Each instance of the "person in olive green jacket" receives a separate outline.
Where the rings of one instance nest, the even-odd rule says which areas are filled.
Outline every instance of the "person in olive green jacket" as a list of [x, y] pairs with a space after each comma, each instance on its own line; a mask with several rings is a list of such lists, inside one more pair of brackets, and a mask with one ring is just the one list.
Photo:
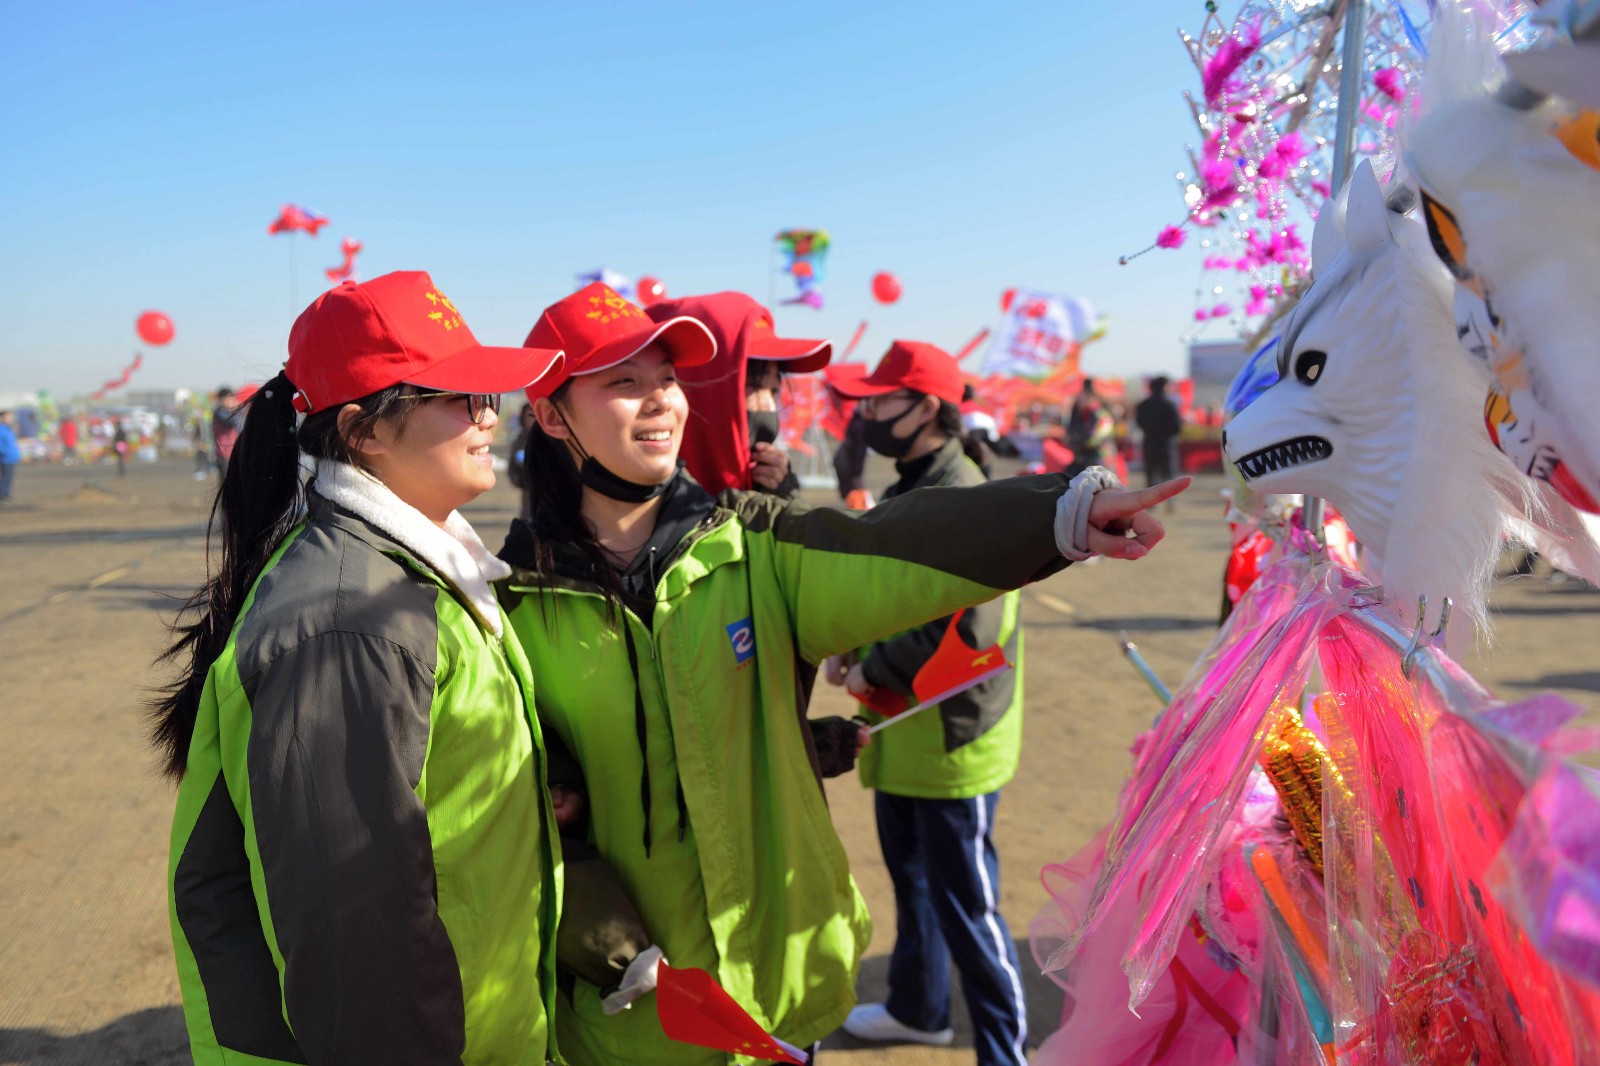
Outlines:
[[[1061, 550], [1140, 558], [1162, 533], [1144, 509], [1182, 489], [1183, 482], [1139, 493], [1069, 486], [1056, 475], [909, 494], [861, 517], [734, 489], [712, 498], [677, 468], [682, 435], [693, 430], [674, 364], [702, 363], [715, 353], [699, 323], [684, 317], [657, 323], [598, 283], [546, 309], [527, 342], [566, 350], [570, 376], [549, 398], [536, 399], [527, 481], [535, 495], [532, 519], [515, 523], [500, 555], [515, 568], [502, 602], [540, 681], [539, 717], [569, 748], [586, 774], [588, 837], [614, 869], [667, 962], [708, 970], [755, 1020], [790, 1043], [809, 1046], [841, 1024], [849, 1010], [870, 924], [807, 757], [795, 704], [795, 669], [1053, 573], [1065, 563]], [[604, 988], [573, 977], [556, 1016], [562, 1051], [574, 1064], [723, 1064], [730, 1056], [668, 1041], [649, 1000], [610, 1014]]]
[[[339, 286], [320, 296], [294, 323], [287, 367], [256, 393], [218, 495], [220, 571], [194, 595], [168, 655], [183, 667], [155, 711], [155, 738], [178, 785], [169, 869], [170, 920], [190, 1043], [196, 1066], [288, 1063], [537, 1066], [559, 1057], [552, 1036], [560, 861], [538, 733], [532, 726], [533, 676], [490, 587], [508, 573], [456, 511], [495, 484], [490, 452], [501, 393], [533, 383], [561, 363], [560, 351], [482, 348], [426, 274], [409, 272]], [[315, 479], [302, 487], [301, 457], [316, 461]]]
[[[1000, 646], [1014, 668], [880, 730], [860, 759], [861, 784], [873, 789], [881, 850], [896, 893], [896, 933], [888, 975], [888, 1001], [856, 1006], [844, 1029], [860, 1039], [945, 1045], [953, 1040], [949, 970], [954, 960], [973, 1025], [976, 1060], [981, 1066], [1021, 1066], [1026, 1060], [1026, 1007], [1016, 950], [998, 905], [999, 863], [991, 832], [1000, 790], [1018, 766], [1023, 725], [1022, 646], [1018, 592], [904, 632], [828, 664], [828, 679], [867, 699], [877, 689], [911, 698], [913, 682], [952, 624], [971, 647]], [[834, 385], [842, 394], [860, 401], [868, 445], [896, 462], [900, 479], [884, 493], [885, 502], [926, 486], [982, 485], [986, 477], [964, 449], [960, 409], [964, 381], [957, 361], [931, 344], [896, 340], [872, 375]]]

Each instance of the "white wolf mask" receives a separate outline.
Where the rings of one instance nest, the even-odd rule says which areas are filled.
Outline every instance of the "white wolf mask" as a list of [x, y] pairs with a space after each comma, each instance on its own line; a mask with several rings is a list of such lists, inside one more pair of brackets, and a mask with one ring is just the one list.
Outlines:
[[[1225, 452], [1254, 491], [1322, 495], [1338, 507], [1367, 552], [1362, 565], [1383, 587], [1392, 610], [1409, 623], [1420, 595], [1428, 596], [1430, 627], [1447, 596], [1481, 634], [1487, 632], [1487, 597], [1504, 532], [1528, 535], [1528, 525], [1548, 526], [1531, 483], [1489, 440], [1480, 423], [1485, 379], [1459, 352], [1452, 310], [1453, 284], [1418, 221], [1390, 209], [1369, 162], [1362, 162], [1338, 202], [1329, 200], [1317, 219], [1312, 248], [1314, 283], [1290, 314], [1279, 348], [1280, 378], [1226, 427]], [[1590, 574], [1600, 578], [1600, 556], [1586, 540]], [[1469, 627], [1455, 626], [1446, 637], [1458, 652]], [[1539, 535], [1541, 549], [1553, 538]]]
[[[1565, 516], [1564, 502], [1584, 511], [1600, 514], [1600, 305], [1593, 294], [1600, 277], [1600, 120], [1556, 102], [1517, 108], [1501, 101], [1496, 91], [1506, 80], [1491, 35], [1478, 26], [1472, 13], [1452, 3], [1440, 3], [1431, 40], [1422, 104], [1403, 128], [1404, 160], [1421, 194], [1423, 217], [1437, 252], [1457, 280], [1456, 323], [1470, 358], [1490, 375], [1485, 420], [1496, 441], [1521, 471], [1548, 486], [1539, 492], [1554, 514]], [[1566, 55], [1566, 66], [1600, 63], [1600, 50], [1567, 45], [1523, 54], [1529, 60]]]

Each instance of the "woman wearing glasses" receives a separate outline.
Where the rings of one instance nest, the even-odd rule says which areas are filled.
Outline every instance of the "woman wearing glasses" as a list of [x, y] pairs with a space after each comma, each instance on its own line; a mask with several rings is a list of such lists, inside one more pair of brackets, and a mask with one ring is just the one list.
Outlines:
[[[539, 718], [570, 750], [587, 777], [587, 840], [615, 869], [651, 940], [672, 966], [704, 968], [767, 1029], [792, 1044], [810, 1046], [842, 1023], [854, 1002], [856, 972], [870, 924], [809, 761], [796, 705], [796, 669], [1045, 576], [1063, 566], [1058, 528], [1072, 552], [1141, 557], [1162, 533], [1144, 509], [1182, 490], [1182, 481], [1137, 493], [1068, 489], [1062, 478], [1050, 476], [908, 495], [859, 518], [736, 488], [713, 497], [681, 471], [678, 456], [691, 414], [676, 372], [716, 357], [716, 346], [700, 321], [683, 316], [659, 322], [597, 283], [545, 309], [526, 343], [565, 350], [568, 376], [549, 396], [534, 398], [536, 425], [527, 445], [533, 518], [515, 523], [500, 556], [515, 568], [503, 595], [510, 623], [539, 676]], [[557, 1017], [562, 1053], [575, 1066], [636, 1062], [665, 1066], [726, 1066], [729, 1055], [667, 1040], [650, 1003], [618, 1012], [608, 986], [576, 974]], [[631, 988], [636, 971], [612, 977]], [[1134, 540], [1112, 525], [1130, 522]]]
[[[558, 861], [538, 733], [531, 726], [532, 676], [489, 587], [505, 573], [457, 511], [495, 484], [490, 455], [500, 393], [549, 380], [564, 358], [559, 351], [484, 348], [425, 273], [397, 273], [325, 292], [294, 323], [286, 369], [256, 393], [214, 507], [221, 565], [193, 597], [164, 658], [179, 663], [179, 673], [154, 711], [154, 737], [179, 785], [169, 869], [170, 916], [194, 1062], [544, 1064], [550, 1056]], [[301, 457], [315, 462], [315, 478], [301, 486]]]

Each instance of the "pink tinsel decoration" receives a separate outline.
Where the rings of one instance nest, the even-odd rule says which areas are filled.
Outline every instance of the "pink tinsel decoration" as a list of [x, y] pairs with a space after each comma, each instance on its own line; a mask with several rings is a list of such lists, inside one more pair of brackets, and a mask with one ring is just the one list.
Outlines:
[[1331, 197], [1331, 187], [1325, 182], [1319, 180], [1315, 180], [1310, 183], [1312, 190], [1324, 198]]
[[1405, 79], [1403, 74], [1399, 69], [1390, 67], [1377, 70], [1373, 75], [1373, 83], [1377, 89], [1392, 100], [1398, 103], [1403, 101], [1405, 97]]
[[1167, 249], [1177, 249], [1183, 245], [1186, 235], [1180, 227], [1173, 225], [1168, 225], [1159, 232], [1155, 242], [1157, 246]]
[[1200, 165], [1200, 175], [1207, 193], [1232, 186], [1234, 182], [1234, 165], [1226, 159], [1210, 159]]
[[1280, 139], [1259, 163], [1257, 169], [1258, 175], [1263, 178], [1281, 179], [1288, 174], [1306, 158], [1308, 150], [1298, 132], [1293, 132]]
[[1249, 289], [1251, 298], [1245, 309], [1245, 315], [1254, 316], [1265, 314], [1271, 307], [1269, 291], [1265, 286], [1253, 285]]
[[1205, 322], [1209, 316], [1207, 311], [1202, 308], [1198, 308], [1192, 314], [1196, 322]]
[[1261, 27], [1259, 22], [1255, 22], [1244, 29], [1240, 37], [1231, 36], [1224, 40], [1215, 54], [1205, 63], [1202, 73], [1202, 81], [1205, 98], [1208, 104], [1214, 106], [1218, 104], [1234, 73], [1258, 48], [1261, 38]]
[[1225, 317], [1231, 313], [1231, 306], [1225, 303], [1215, 305], [1210, 312], [1212, 318], [1220, 318]]

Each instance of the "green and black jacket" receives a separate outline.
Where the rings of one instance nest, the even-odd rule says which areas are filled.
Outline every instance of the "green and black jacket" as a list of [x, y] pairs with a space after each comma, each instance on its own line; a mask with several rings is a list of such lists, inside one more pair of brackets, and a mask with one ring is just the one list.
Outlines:
[[532, 672], [515, 641], [502, 641], [476, 619], [455, 590], [401, 546], [359, 518], [313, 495], [308, 519], [278, 549], [250, 595], [228, 646], [207, 677], [174, 819], [169, 875], [170, 915], [188, 1029], [197, 1066], [257, 1064], [541, 1064], [554, 1054], [550, 1034], [559, 859], [537, 731], [531, 728]]
[[[1065, 479], [1051, 475], [909, 493], [861, 515], [791, 503], [765, 493], [726, 491], [713, 500], [685, 477], [664, 499], [657, 534], [624, 576], [630, 606], [609, 605], [579, 552], [559, 552], [551, 581], [534, 572], [534, 539], [526, 526], [516, 525], [500, 556], [518, 570], [505, 586], [505, 609], [540, 681], [538, 714], [576, 756], [587, 780], [591, 838], [631, 896], [653, 940], [673, 965], [706, 968], [762, 1025], [793, 1043], [805, 1046], [834, 1031], [854, 1004], [857, 967], [871, 927], [806, 752], [796, 701], [796, 668], [975, 604], [1061, 569], [1052, 526]], [[562, 1052], [573, 1064], [721, 1065], [726, 1055], [668, 1041], [649, 1005], [605, 1017], [597, 987], [579, 979], [556, 1017]]]
[[[1019, 619], [1020, 593], [1014, 592], [964, 611], [957, 630], [969, 645], [981, 649], [998, 644], [1014, 668], [879, 732], [858, 759], [861, 784], [895, 795], [929, 799], [967, 799], [997, 790], [1014, 776], [1020, 756], [1023, 719], [1023, 638]], [[876, 688], [887, 688], [913, 700], [912, 680], [938, 646], [952, 620], [948, 616], [877, 642], [859, 655], [866, 680]], [[896, 465], [902, 479], [885, 491], [884, 501], [927, 487], [981, 485], [986, 481], [980, 469], [964, 454], [960, 441], [952, 438], [931, 454]], [[863, 704], [863, 712], [875, 722], [879, 717]]]

